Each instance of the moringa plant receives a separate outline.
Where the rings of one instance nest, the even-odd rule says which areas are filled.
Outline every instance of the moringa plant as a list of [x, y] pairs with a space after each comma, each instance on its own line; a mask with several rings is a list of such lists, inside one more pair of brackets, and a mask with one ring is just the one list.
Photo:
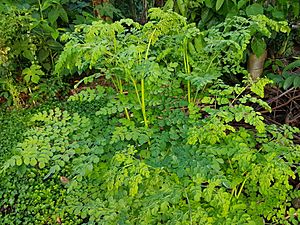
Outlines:
[[154, 8], [149, 13], [150, 21], [143, 26], [129, 19], [124, 19], [111, 24], [100, 21], [95, 22], [91, 25], [81, 25], [76, 27], [75, 32], [64, 35], [62, 40], [69, 40], [57, 63], [55, 72], [62, 76], [75, 73], [82, 73], [88, 70], [95, 71], [89, 77], [83, 78], [87, 81], [96, 77], [103, 76], [110, 81], [119, 93], [119, 99], [123, 104], [125, 116], [129, 121], [133, 116], [140, 118], [136, 110], [140, 110], [144, 126], [148, 127], [151, 120], [151, 107], [163, 104], [164, 97], [179, 95], [176, 93], [186, 93], [185, 97], [189, 103], [196, 101], [199, 92], [219, 78], [224, 75], [248, 77], [248, 72], [240, 65], [244, 60], [247, 48], [253, 35], [271, 36], [270, 30], [285, 32], [289, 29], [286, 23], [273, 21], [262, 15], [254, 16], [249, 19], [240, 17], [228, 18], [224, 22], [205, 31], [201, 31], [193, 24], [188, 24], [185, 18], [173, 12]]

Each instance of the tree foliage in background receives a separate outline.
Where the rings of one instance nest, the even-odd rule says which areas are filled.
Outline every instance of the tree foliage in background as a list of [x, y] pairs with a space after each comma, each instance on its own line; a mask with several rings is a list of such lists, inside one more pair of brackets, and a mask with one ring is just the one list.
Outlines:
[[56, 59], [63, 47], [59, 40], [60, 33], [72, 30], [74, 24], [83, 23], [87, 23], [93, 19], [93, 15], [89, 12], [91, 8], [87, 2], [67, 1], [37, 1], [33, 0], [31, 1], [5, 1], [0, 4], [1, 25], [0, 30], [0, 94], [8, 99], [13, 98], [15, 105], [20, 105], [22, 99], [19, 93], [30, 94], [35, 99], [32, 92], [37, 92], [37, 99], [53, 94], [45, 84], [45, 82], [51, 79], [51, 75]]

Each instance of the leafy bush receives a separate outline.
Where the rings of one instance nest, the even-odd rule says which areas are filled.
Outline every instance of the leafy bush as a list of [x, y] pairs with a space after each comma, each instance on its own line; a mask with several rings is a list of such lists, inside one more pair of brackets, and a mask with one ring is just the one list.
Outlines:
[[[216, 81], [220, 77], [226, 75], [241, 75], [246, 78], [249, 73], [241, 66], [248, 45], [253, 35], [258, 34], [269, 37], [271, 34], [269, 30], [286, 32], [288, 28], [285, 22], [275, 22], [263, 16], [257, 16], [249, 20], [239, 17], [228, 19], [224, 22], [204, 32], [200, 32], [193, 24], [187, 24], [186, 19], [173, 12], [165, 12], [159, 9], [152, 9], [150, 17], [153, 20], [142, 26], [128, 19], [109, 24], [98, 21], [90, 25], [82, 25], [77, 27], [74, 33], [64, 35], [64, 39], [69, 40], [57, 63], [55, 71], [61, 75], [74, 74], [77, 70], [80, 74], [88, 69], [93, 69], [95, 74], [84, 79], [87, 81], [102, 76], [111, 81], [120, 94], [120, 100], [127, 119], [130, 119], [129, 111], [140, 109], [145, 127], [155, 118], [148, 118], [146, 108], [163, 104], [162, 97], [174, 96], [185, 92], [189, 103], [195, 100], [199, 91]], [[181, 84], [185, 85], [185, 91], [180, 86]], [[196, 96], [191, 96], [193, 91]], [[124, 94], [125, 88], [128, 93]]]
[[[88, 9], [83, 11], [89, 4], [82, 2], [75, 3], [73, 0], [67, 1], [53, 1], [49, 0], [45, 1], [12, 1], [8, 0], [0, 4], [0, 72], [0, 95], [8, 100], [13, 99], [7, 103], [13, 102], [15, 106], [20, 106], [22, 97], [20, 93], [33, 96], [33, 101], [55, 95], [41, 84], [46, 82], [53, 83], [52, 72], [54, 65], [56, 59], [63, 47], [58, 39], [61, 32], [72, 29], [75, 23], [88, 22], [93, 20], [93, 16], [88, 14]], [[36, 92], [40, 95], [37, 99]]]
[[296, 1], [291, 2], [287, 0], [277, 1], [270, 1], [262, 0], [254, 1], [250, 0], [232, 1], [219, 0], [215, 1], [207, 0], [206, 1], [200, 0], [191, 0], [193, 1], [185, 0], [167, 0], [165, 4], [165, 9], [173, 8], [179, 13], [184, 16], [188, 17], [192, 22], [199, 22], [200, 27], [210, 26], [214, 25], [220, 21], [224, 20], [224, 18], [232, 16], [249, 16], [261, 14], [261, 15], [265, 15], [276, 20], [283, 20], [287, 19], [294, 20], [295, 18], [299, 18], [300, 13], [299, 9], [300, 7], [300, 3]]
[[[7, 224], [54, 223], [59, 220], [62, 224], [136, 224], [178, 223], [183, 224], [262, 224], [267, 221], [287, 224], [286, 215], [290, 217], [290, 221], [298, 219], [293, 214], [298, 212], [293, 203], [300, 195], [289, 182], [296, 178], [300, 152], [299, 146], [292, 144], [293, 132], [299, 132], [298, 128], [266, 126], [261, 116], [243, 103], [235, 104], [233, 108], [226, 106], [225, 100], [232, 102], [235, 98], [235, 92], [243, 89], [217, 85], [208, 91], [204, 101], [214, 101], [211, 106], [201, 107], [191, 104], [187, 113], [180, 104], [172, 99], [163, 108], [159, 107], [158, 121], [146, 129], [138, 124], [123, 118], [122, 112], [113, 109], [115, 105], [109, 105], [109, 99], [118, 97], [109, 89], [101, 92], [97, 101], [93, 101], [75, 96], [70, 99], [78, 105], [88, 100], [88, 104], [97, 106], [106, 111], [98, 116], [91, 114], [89, 118], [57, 109], [34, 115], [31, 119], [31, 127], [25, 134], [25, 139], [16, 146], [16, 154], [5, 163], [2, 171], [5, 175], [2, 191], [2, 211], [1, 222]], [[257, 129], [245, 129], [235, 123], [243, 121], [252, 125]], [[255, 100], [246, 94], [241, 94], [237, 101]]]
[[[278, 70], [282, 69], [282, 73], [281, 74], [269, 73], [268, 76], [270, 78], [280, 87], [281, 87], [286, 90], [287, 89], [292, 87], [295, 88], [299, 88], [300, 86], [300, 75], [298, 69], [300, 64], [300, 60], [298, 59], [284, 67], [282, 64], [283, 63], [279, 61], [280, 66], [278, 64], [276, 69], [276, 65], [277, 64], [273, 65], [273, 68]], [[281, 65], [283, 68], [280, 67]], [[278, 71], [273, 71], [276, 72]]]

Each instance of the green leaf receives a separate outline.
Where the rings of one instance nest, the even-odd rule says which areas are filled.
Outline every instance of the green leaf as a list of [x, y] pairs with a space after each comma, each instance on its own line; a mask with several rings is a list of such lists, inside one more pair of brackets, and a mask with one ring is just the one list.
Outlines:
[[25, 75], [24, 78], [24, 80], [28, 83], [29, 83], [31, 76], [29, 75]]
[[54, 25], [54, 24], [58, 18], [60, 14], [60, 13], [57, 7], [53, 8], [52, 8], [48, 14], [48, 19], [51, 24]]
[[31, 77], [31, 81], [36, 84], [38, 84], [40, 79], [41, 78], [37, 75], [33, 74]]
[[61, 6], [59, 9], [59, 13], [62, 20], [67, 23], [69, 22], [68, 19], [68, 15], [64, 8]]
[[181, 15], [185, 16], [186, 14], [186, 4], [182, 1], [184, 0], [177, 0], [177, 6], [179, 10]]
[[39, 162], [39, 168], [41, 169], [45, 167], [45, 163], [43, 162]]
[[37, 164], [37, 160], [35, 158], [31, 158], [30, 163], [31, 166], [35, 166]]
[[213, 7], [212, 1], [210, 0], [205, 0], [205, 3], [206, 7], [211, 8]]
[[51, 1], [46, 1], [48, 0], [42, 2], [44, 2], [42, 5], [41, 10], [44, 11], [48, 8], [53, 5], [53, 2]]
[[39, 82], [40, 78], [40, 76], [44, 75], [44, 73], [41, 69], [41, 66], [34, 64], [29, 68], [25, 68], [22, 72], [23, 76], [24, 74], [24, 79], [28, 84], [31, 79], [32, 82], [37, 84]]
[[46, 60], [50, 53], [48, 52], [50, 51], [44, 48], [43, 48], [39, 50], [38, 54], [38, 58], [39, 62], [42, 62]]
[[51, 33], [51, 37], [55, 40], [59, 37], [59, 31], [57, 30], [53, 30]]
[[260, 57], [264, 53], [266, 49], [266, 45], [265, 41], [261, 38], [254, 38], [254, 39], [251, 44], [251, 48], [253, 52], [254, 52], [257, 57]]
[[235, 116], [235, 120], [238, 122], [242, 120], [243, 119], [243, 115], [240, 111], [240, 113], [236, 113]]
[[27, 59], [31, 61], [35, 60], [34, 59], [34, 55], [32, 51], [27, 49], [23, 51], [22, 55]]
[[10, 165], [11, 167], [15, 166], [16, 162], [15, 158], [12, 158], [8, 160], [9, 167]]
[[266, 78], [262, 78], [258, 80], [256, 80], [258, 81], [254, 83], [250, 88], [251, 91], [256, 94], [262, 98], [264, 97], [264, 87], [268, 84], [272, 83], [272, 81], [270, 79]]
[[283, 87], [285, 90], [289, 88], [293, 83], [295, 78], [294, 79], [294, 75], [293, 77], [292, 75], [288, 77], [284, 82]]
[[281, 10], [274, 9], [272, 12], [272, 17], [280, 20], [284, 20], [285, 19], [285, 15], [284, 12], [280, 11]]
[[224, 0], [217, 0], [216, 5], [216, 11], [218, 11], [222, 6], [224, 2]]
[[202, 192], [199, 190], [197, 190], [195, 196], [194, 197], [194, 201], [200, 202], [198, 201], [200, 201], [202, 196]]
[[204, 40], [202, 36], [203, 35], [201, 35], [197, 36], [194, 40], [194, 44], [195, 48], [198, 53], [202, 52], [202, 51], [204, 47]]
[[292, 70], [296, 68], [300, 67], [300, 59], [297, 60], [287, 65], [283, 70], [283, 72], [285, 72], [289, 70]]
[[292, 4], [294, 17], [298, 17], [299, 16], [300, 8], [300, 2], [298, 1], [294, 1]]
[[148, 136], [144, 134], [140, 134], [138, 140], [140, 145], [144, 144], [149, 141], [149, 140]]
[[174, 6], [174, 0], [167, 0], [167, 1], [164, 6], [163, 9], [163, 10], [167, 11], [168, 10], [172, 10]]
[[240, 9], [250, 1], [251, 0], [239, 0], [237, 6], [238, 4], [238, 9]]
[[42, 27], [44, 31], [51, 34], [51, 33], [55, 31], [55, 29], [53, 27], [49, 26], [50, 25], [46, 22], [45, 22], [43, 23], [42, 23], [41, 27]]
[[18, 166], [22, 165], [22, 158], [20, 156], [16, 156], [15, 158], [16, 162], [17, 167]]
[[169, 203], [166, 201], [164, 201], [161, 205], [160, 207], [161, 211], [161, 212], [166, 213], [167, 212], [169, 207]]
[[29, 157], [26, 156], [23, 158], [24, 162], [25, 165], [29, 165], [30, 164], [30, 160]]
[[261, 4], [255, 3], [251, 5], [246, 8], [246, 13], [248, 16], [253, 15], [263, 14], [263, 6]]
[[296, 76], [293, 83], [294, 87], [295, 88], [299, 88], [300, 86], [300, 76]]
[[210, 97], [206, 96], [202, 98], [204, 99], [201, 100], [201, 103], [208, 104], [212, 104], [214, 101], [215, 100]]

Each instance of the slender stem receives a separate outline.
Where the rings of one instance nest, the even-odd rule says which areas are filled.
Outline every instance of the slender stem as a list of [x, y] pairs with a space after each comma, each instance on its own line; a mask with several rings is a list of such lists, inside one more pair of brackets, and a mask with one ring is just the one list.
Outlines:
[[[188, 102], [191, 103], [191, 84], [189, 79], [188, 81], [188, 85], [187, 83], [188, 87]], [[190, 70], [189, 62], [188, 57], [187, 51], [186, 53], [186, 58], [187, 68], [187, 72], [189, 75], [191, 71]]]
[[[113, 83], [117, 90], [119, 90], [120, 94], [124, 96], [125, 98], [125, 95], [123, 89], [122, 80], [116, 77], [116, 83], [112, 78]], [[115, 33], [113, 32], [112, 31], [113, 42], [115, 54], [117, 54], [117, 41], [115, 37]], [[124, 107], [125, 114], [127, 119], [130, 120], [129, 112], [128, 111], [127, 107]]]
[[136, 80], [133, 79], [135, 78], [131, 77], [131, 79], [133, 83], [135, 90], [138, 101], [140, 105], [142, 105], [139, 93], [137, 86]]
[[113, 33], [114, 37], [113, 41], [114, 43], [114, 49], [116, 55], [117, 53], [117, 41], [115, 37], [115, 33]]
[[188, 90], [188, 103], [191, 103], [191, 85], [189, 80], [187, 84]]
[[38, 0], [39, 7], [41, 19], [41, 20], [45, 19], [43, 17], [42, 6], [41, 2], [42, 1]]
[[[28, 87], [28, 89], [30, 93], [31, 95], [32, 93], [32, 91], [30, 87]], [[36, 105], [35, 99], [34, 101], [33, 99], [33, 104]]]
[[145, 126], [147, 129], [148, 127], [148, 123], [146, 114], [145, 101], [145, 90], [144, 83], [144, 79], [142, 79], [141, 82], [141, 96], [142, 110]]
[[231, 105], [235, 102], [238, 98], [249, 86], [249, 84], [245, 87], [244, 87], [242, 91], [240, 92], [242, 93], [240, 93], [232, 100]]
[[213, 62], [218, 55], [216, 54], [212, 59], [210, 62], [209, 66], [207, 67], [206, 71], [207, 73], [210, 68]]
[[[142, 111], [145, 127], [148, 128], [148, 122], [146, 112], [145, 95], [145, 80], [144, 75], [141, 80], [141, 105]], [[156, 31], [156, 29], [155, 28], [151, 35], [148, 42], [147, 49], [145, 55], [145, 60], [149, 59], [148, 58], [150, 48], [151, 44], [154, 34]]]
[[149, 59], [148, 58], [148, 56], [150, 48], [151, 43], [155, 32], [156, 32], [156, 30], [155, 28], [151, 35], [148, 43], [146, 52], [145, 56], [145, 60]]
[[192, 225], [193, 223], [192, 216], [192, 212], [190, 203], [188, 195], [186, 191], [185, 189], [185, 192], [186, 198], [188, 205], [189, 210], [190, 224]]
[[[120, 94], [124, 96], [125, 96], [123, 90], [122, 82], [123, 81], [119, 80], [119, 86]], [[128, 111], [127, 107], [124, 108], [125, 114], [127, 119], [130, 120], [129, 112]]]
[[246, 181], [247, 181], [248, 177], [246, 177], [241, 186], [239, 191], [237, 195], [237, 199], [238, 199], [242, 191]]
[[[190, 70], [189, 62], [188, 58], [187, 45], [187, 41], [185, 38], [184, 45], [184, 66], [186, 74], [190, 74], [191, 71]], [[191, 84], [189, 80], [188, 81], [187, 85], [188, 91], [188, 102], [191, 103]]]
[[125, 112], [126, 117], [129, 121], [130, 119], [129, 113], [127, 108], [125, 106], [124, 112], [125, 110]]
[[117, 83], [119, 83], [118, 80], [117, 76], [115, 80], [113, 77], [111, 79], [113, 83], [114, 86], [119, 93], [119, 88]]

